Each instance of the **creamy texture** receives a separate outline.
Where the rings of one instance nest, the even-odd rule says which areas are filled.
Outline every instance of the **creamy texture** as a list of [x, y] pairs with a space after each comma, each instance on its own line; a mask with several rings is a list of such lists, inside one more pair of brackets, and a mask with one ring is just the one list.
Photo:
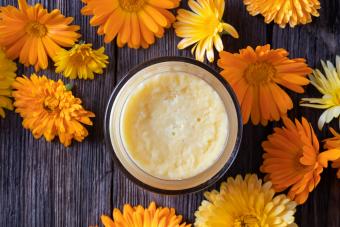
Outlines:
[[163, 179], [185, 179], [196, 175], [207, 169], [218, 159], [224, 148], [228, 135], [228, 117], [223, 102], [217, 93], [210, 85], [200, 78], [184, 73], [164, 73], [152, 77], [144, 81], [129, 97], [124, 107], [121, 125], [123, 142], [126, 149], [130, 156], [137, 165], [146, 172], [156, 177]]

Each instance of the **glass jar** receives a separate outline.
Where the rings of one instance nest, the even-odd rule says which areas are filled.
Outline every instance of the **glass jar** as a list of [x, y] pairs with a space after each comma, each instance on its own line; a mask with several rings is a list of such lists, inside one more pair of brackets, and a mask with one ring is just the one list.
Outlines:
[[[143, 63], [131, 70], [127, 74], [119, 83], [114, 90], [108, 103], [105, 116], [104, 126], [106, 143], [113, 155], [114, 161], [127, 176], [133, 181], [144, 188], [156, 192], [166, 194], [179, 194], [200, 191], [210, 186], [220, 179], [225, 174], [236, 158], [241, 141], [243, 128], [239, 105], [236, 97], [229, 84], [215, 71], [208, 66], [195, 60], [183, 57], [161, 57]], [[208, 83], [218, 94], [222, 100], [225, 107], [228, 118], [228, 135], [226, 139], [224, 149], [214, 163], [204, 171], [192, 177], [184, 179], [178, 180], [160, 179], [147, 173], [135, 163], [124, 145], [122, 137], [122, 118], [124, 106], [129, 98], [130, 94], [144, 81], [156, 75], [171, 72], [184, 73], [199, 77]]]

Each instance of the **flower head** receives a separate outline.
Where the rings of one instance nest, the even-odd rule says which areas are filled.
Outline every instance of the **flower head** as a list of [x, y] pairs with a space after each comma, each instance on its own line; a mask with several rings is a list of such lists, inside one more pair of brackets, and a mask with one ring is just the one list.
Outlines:
[[333, 137], [325, 140], [325, 145], [324, 147], [329, 150], [322, 153], [328, 153], [331, 158], [327, 159], [335, 162], [332, 163], [332, 167], [338, 169], [337, 174], [337, 178], [340, 178], [340, 134], [336, 132], [333, 128], [330, 128], [331, 132], [333, 135]]
[[274, 197], [275, 193], [270, 182], [262, 184], [262, 180], [258, 179], [255, 174], [247, 174], [244, 179], [239, 175], [235, 178], [228, 178], [227, 182], [221, 183], [220, 192], [215, 190], [211, 192], [206, 192], [204, 197], [208, 200], [204, 200], [198, 210], [195, 214], [196, 218], [195, 225], [197, 227], [213, 227], [222, 226], [226, 227], [259, 226], [265, 226], [278, 227], [291, 226], [289, 227], [297, 226], [294, 222], [294, 215], [296, 211], [296, 203], [288, 198], [283, 194]]
[[104, 69], [108, 63], [108, 56], [104, 54], [105, 49], [102, 47], [97, 50], [92, 50], [92, 44], [76, 44], [69, 50], [62, 50], [56, 55], [54, 59], [57, 73], [63, 73], [64, 76], [73, 79], [77, 78], [84, 79], [94, 79], [94, 73], [102, 74]]
[[192, 11], [181, 9], [178, 10], [177, 20], [174, 24], [175, 31], [178, 36], [183, 38], [178, 45], [178, 49], [183, 49], [189, 46], [193, 45], [192, 49], [192, 53], [195, 53], [196, 59], [203, 62], [206, 54], [206, 56], [210, 63], [214, 61], [214, 45], [218, 52], [223, 51], [223, 44], [220, 36], [225, 32], [236, 38], [240, 37], [234, 27], [222, 21], [225, 5], [224, 0], [189, 0], [188, 3]]
[[247, 9], [252, 16], [257, 16], [255, 15], [262, 14], [265, 18], [265, 22], [269, 23], [273, 21], [283, 28], [285, 27], [288, 22], [291, 27], [293, 27], [299, 24], [306, 24], [312, 22], [312, 16], [319, 17], [318, 9], [320, 9], [320, 4], [319, 0], [296, 0], [292, 1], [282, 0], [277, 1], [273, 0], [243, 0], [245, 5], [247, 6]]
[[26, 0], [19, 0], [19, 9], [12, 6], [0, 7], [0, 46], [5, 48], [7, 56], [12, 59], [18, 58], [21, 63], [27, 66], [30, 65], [34, 65], [37, 71], [39, 68], [46, 69], [48, 65], [48, 60], [47, 56], [53, 58], [62, 47], [71, 47], [80, 36], [76, 31], [78, 31], [80, 26], [68, 25], [73, 21], [73, 17], [65, 17], [56, 9], [49, 13], [40, 3], [33, 6], [27, 5]]
[[324, 167], [327, 167], [327, 163], [330, 157], [327, 153], [323, 152], [319, 155], [319, 142], [310, 123], [303, 117], [301, 122], [295, 119], [295, 125], [289, 118], [283, 118], [284, 127], [280, 128], [274, 128], [274, 133], [267, 138], [269, 139], [261, 144], [265, 152], [263, 156], [264, 160], [260, 169], [262, 172], [267, 174], [266, 179], [272, 182], [274, 189], [278, 192], [285, 190], [289, 188], [288, 196], [299, 204], [303, 203], [307, 200], [309, 193], [317, 186], [320, 181], [320, 175]]
[[261, 122], [264, 125], [273, 120], [278, 121], [281, 117], [286, 115], [287, 111], [293, 108], [293, 103], [291, 99], [283, 89], [278, 85], [280, 85], [298, 93], [304, 93], [303, 85], [309, 84], [307, 75], [313, 71], [307, 65], [304, 59], [299, 58], [295, 59], [289, 59], [287, 50], [281, 49], [271, 49], [270, 45], [258, 46], [255, 50], [249, 46], [245, 49], [241, 49], [238, 53], [234, 54], [224, 51], [220, 52], [220, 58], [217, 65], [223, 69], [221, 75], [227, 80], [234, 90], [240, 103], [244, 125], [251, 119], [253, 124], [257, 125]]
[[4, 108], [6, 109], [13, 110], [12, 100], [9, 98], [11, 95], [11, 86], [14, 81], [16, 76], [15, 72], [17, 69], [16, 65], [14, 62], [7, 58], [3, 50], [0, 47], [0, 116], [4, 118], [5, 117], [5, 113]]
[[169, 10], [175, 8], [179, 5], [180, 0], [110, 0], [82, 0], [86, 5], [81, 11], [83, 15], [92, 15], [90, 23], [93, 26], [99, 26], [98, 31], [98, 35], [105, 35], [104, 40], [107, 43], [111, 42], [117, 36], [117, 45], [122, 48], [126, 43], [131, 48], [147, 48], [155, 42], [155, 36], [159, 38], [163, 37], [164, 33], [164, 28], [169, 28], [175, 20], [175, 18]]
[[92, 125], [90, 118], [95, 116], [93, 113], [86, 110], [82, 107], [80, 99], [74, 97], [61, 80], [56, 82], [45, 77], [46, 76], [39, 77], [34, 74], [29, 78], [25, 77], [17, 77], [16, 81], [12, 84], [15, 91], [13, 91], [13, 96], [15, 99], [14, 105], [16, 108], [16, 112], [20, 114], [23, 119], [23, 127], [32, 131], [34, 137], [37, 139], [44, 136], [47, 141], [52, 141], [57, 135], [61, 143], [68, 147], [71, 144], [72, 138], [80, 142], [88, 135], [88, 130], [81, 124]]
[[114, 209], [113, 214], [113, 220], [109, 217], [105, 215], [102, 215], [101, 218], [103, 225], [106, 227], [121, 226], [119, 227], [138, 226], [149, 227], [154, 226], [161, 227], [159, 226], [170, 227], [190, 227], [190, 224], [182, 223], [182, 216], [180, 215], [177, 216], [175, 213], [175, 209], [171, 208], [164, 208], [160, 207], [156, 208], [156, 205], [153, 201], [148, 208], [144, 208], [141, 206], [132, 207], [131, 205], [127, 204], [124, 206], [123, 213], [118, 209]]
[[[315, 86], [324, 96], [320, 98], [303, 98], [302, 101], [301, 106], [303, 106], [321, 109], [326, 109], [320, 117], [318, 123], [319, 129], [322, 129], [325, 123], [329, 123], [333, 118], [338, 118], [340, 114], [340, 58], [338, 55], [336, 58], [336, 69], [330, 61], [325, 62], [321, 61], [325, 74], [318, 70], [318, 69], [313, 72], [313, 75], [310, 75], [311, 84]], [[340, 118], [339, 121], [340, 124]]]

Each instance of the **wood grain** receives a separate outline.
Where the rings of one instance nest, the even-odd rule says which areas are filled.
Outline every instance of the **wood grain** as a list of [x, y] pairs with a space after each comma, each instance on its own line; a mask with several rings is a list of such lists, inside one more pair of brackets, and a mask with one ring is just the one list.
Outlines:
[[[112, 161], [111, 156], [104, 144], [103, 121], [106, 103], [116, 83], [133, 67], [144, 61], [161, 56], [187, 56], [192, 57], [189, 50], [178, 50], [176, 46], [179, 40], [171, 29], [166, 32], [165, 37], [146, 50], [136, 50], [125, 48], [118, 49], [115, 44], [106, 45], [106, 52], [111, 58], [110, 64], [104, 75], [99, 76], [93, 81], [74, 80], [74, 94], [82, 99], [86, 108], [95, 112], [94, 127], [89, 128], [90, 136], [82, 143], [75, 143], [69, 148], [65, 148], [57, 142], [47, 143], [44, 139], [34, 140], [30, 132], [22, 128], [20, 116], [8, 111], [6, 119], [0, 121], [0, 226], [17, 227], [21, 226], [36, 227], [54, 226], [61, 227], [82, 227], [100, 224], [99, 216], [104, 213], [111, 214], [113, 207], [121, 207], [126, 203], [147, 205], [151, 200], [162, 206], [172, 206], [189, 221], [194, 221], [194, 213], [203, 198], [202, 193], [177, 196], [158, 195], [144, 190], [128, 180]], [[334, 61], [335, 55], [340, 52], [340, 0], [321, 0], [322, 7], [320, 18], [314, 18], [314, 23], [302, 27], [281, 29], [276, 25], [265, 25], [261, 16], [251, 17], [247, 12], [241, 0], [226, 0], [227, 5], [224, 17], [225, 21], [235, 26], [239, 32], [241, 38], [237, 40], [227, 36], [223, 37], [226, 50], [234, 52], [249, 45], [254, 46], [269, 43], [274, 47], [288, 49], [292, 57], [306, 57], [311, 67], [320, 67], [320, 59], [329, 59]], [[308, 227], [340, 227], [340, 184], [335, 175], [335, 170], [327, 169], [322, 175], [322, 180], [305, 205], [299, 207], [296, 215], [299, 226]], [[237, 159], [223, 180], [230, 176], [252, 172], [259, 173], [258, 169], [262, 161], [262, 150], [260, 144], [278, 123], [270, 123], [267, 127], [246, 125], [244, 131], [244, 139]], [[81, 26], [82, 39], [93, 44], [97, 48], [103, 45], [103, 37], [97, 36], [95, 28], [89, 26], [89, 18], [79, 14], [82, 4], [80, 0], [41, 0], [40, 2], [49, 9], [59, 8], [64, 14], [75, 18], [75, 23]], [[302, 96], [319, 96], [316, 90], [309, 86], [305, 95], [289, 93], [294, 100], [295, 109], [288, 114], [295, 117], [305, 116], [315, 125], [321, 112], [297, 106]], [[40, 73], [54, 79], [61, 79], [66, 82], [70, 81], [54, 73], [52, 68]], [[33, 72], [31, 68], [20, 67], [17, 73], [28, 75]], [[1, 0], [0, 5], [17, 5], [16, 0]], [[317, 131], [321, 139], [329, 135], [325, 129], [322, 133]], [[186, 1], [182, 0], [182, 7], [187, 7]], [[217, 69], [216, 64], [208, 64]], [[31, 4], [38, 0], [30, 0]]]

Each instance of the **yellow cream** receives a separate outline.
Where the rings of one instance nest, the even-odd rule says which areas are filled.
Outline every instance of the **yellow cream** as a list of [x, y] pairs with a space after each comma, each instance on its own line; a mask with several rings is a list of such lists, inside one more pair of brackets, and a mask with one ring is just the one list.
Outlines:
[[130, 157], [140, 168], [151, 175], [163, 179], [185, 179], [196, 175], [207, 169], [217, 160], [224, 149], [228, 135], [228, 119], [224, 104], [218, 94], [210, 85], [200, 78], [184, 73], [176, 73], [171, 74], [165, 73], [156, 75], [146, 80], [131, 93], [124, 107], [121, 126], [123, 142]]

